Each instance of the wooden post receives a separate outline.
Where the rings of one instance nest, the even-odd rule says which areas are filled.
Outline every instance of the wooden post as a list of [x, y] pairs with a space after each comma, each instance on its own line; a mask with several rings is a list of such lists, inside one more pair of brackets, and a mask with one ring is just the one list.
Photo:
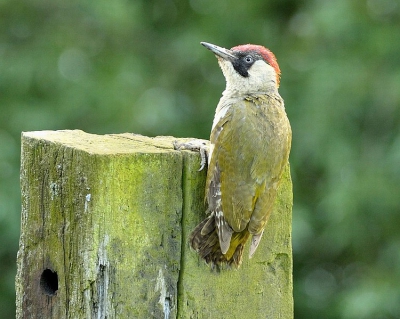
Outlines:
[[199, 172], [200, 158], [199, 153], [173, 150], [173, 137], [150, 138], [132, 134], [123, 134], [99, 136], [79, 131], [43, 131], [22, 133], [21, 181], [22, 199], [21, 232], [16, 282], [17, 300], [17, 318], [245, 318], [293, 318], [291, 231], [292, 192], [289, 169], [281, 186], [276, 206], [255, 256], [250, 261], [246, 256], [240, 270], [211, 271], [187, 245], [188, 234], [205, 215], [204, 198], [205, 171]]

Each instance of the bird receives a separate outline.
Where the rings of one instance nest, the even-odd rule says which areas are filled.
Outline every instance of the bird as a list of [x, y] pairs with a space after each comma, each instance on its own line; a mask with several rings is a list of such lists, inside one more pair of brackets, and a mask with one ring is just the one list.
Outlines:
[[245, 244], [251, 236], [249, 258], [253, 256], [259, 244], [268, 220], [273, 209], [278, 189], [285, 167], [288, 162], [291, 145], [292, 133], [282, 97], [278, 93], [281, 72], [275, 55], [264, 46], [251, 44], [239, 45], [228, 49], [206, 42], [200, 42], [203, 46], [215, 54], [226, 81], [226, 85], [216, 109], [211, 131], [209, 147], [207, 151], [207, 172], [205, 192], [205, 200], [208, 204], [207, 217], [196, 226], [189, 236], [189, 243], [206, 263], [218, 268], [225, 266], [239, 268], [242, 262]]

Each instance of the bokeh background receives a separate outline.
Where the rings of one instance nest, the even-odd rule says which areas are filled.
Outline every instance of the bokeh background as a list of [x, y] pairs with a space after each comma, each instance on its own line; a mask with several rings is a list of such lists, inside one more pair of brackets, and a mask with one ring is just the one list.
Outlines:
[[131, 0], [64, 1], [58, 0], [1, 0], [0, 6], [0, 306], [2, 318], [15, 318], [14, 282], [20, 223], [19, 167], [21, 131], [78, 129], [97, 134], [131, 132], [152, 136], [161, 135], [208, 138], [216, 104], [224, 87], [224, 79], [212, 54], [198, 43], [204, 41], [227, 47], [247, 43], [263, 44], [277, 55], [282, 72], [280, 91], [293, 127], [293, 144], [290, 162], [294, 186], [293, 232], [295, 319], [321, 318], [376, 319], [400, 318], [400, 2], [396, 0], [261, 0], [246, 1], [206, 0]]

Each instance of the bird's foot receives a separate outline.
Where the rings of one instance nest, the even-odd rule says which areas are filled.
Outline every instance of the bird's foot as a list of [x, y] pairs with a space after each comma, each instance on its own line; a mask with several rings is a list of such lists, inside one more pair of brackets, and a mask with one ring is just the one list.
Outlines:
[[203, 170], [207, 163], [207, 161], [209, 154], [209, 148], [208, 141], [200, 139], [195, 139], [185, 142], [174, 141], [173, 144], [175, 150], [184, 150], [197, 151], [200, 153], [201, 159], [200, 167], [199, 171]]

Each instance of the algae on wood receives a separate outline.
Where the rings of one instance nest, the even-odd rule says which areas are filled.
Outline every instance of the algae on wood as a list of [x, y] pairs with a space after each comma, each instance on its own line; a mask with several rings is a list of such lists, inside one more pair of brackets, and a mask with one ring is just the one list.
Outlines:
[[21, 179], [22, 200], [21, 233], [16, 282], [17, 298], [17, 318], [207, 318], [211, 317], [230, 318], [293, 318], [291, 238], [291, 183], [288, 169], [277, 202], [277, 208], [273, 213], [262, 241], [253, 259], [246, 258], [239, 270], [212, 272], [188, 246], [187, 237], [198, 221], [204, 217], [204, 187], [205, 171], [197, 172], [200, 162], [199, 153], [186, 151], [178, 152], [173, 149], [173, 137], [150, 138], [132, 134], [124, 134], [100, 136], [77, 131], [44, 131], [23, 133], [22, 140]]
[[[176, 312], [176, 290], [180, 264], [182, 202], [181, 187], [182, 159], [180, 153], [172, 150], [172, 138], [153, 139], [130, 135], [98, 136], [78, 131], [59, 132], [35, 132], [23, 134], [21, 178], [22, 194], [22, 229], [18, 259], [17, 292], [18, 318], [163, 318], [166, 312], [173, 318]], [[57, 291], [45, 291], [46, 278], [43, 274], [46, 269], [56, 274], [58, 281]]]

